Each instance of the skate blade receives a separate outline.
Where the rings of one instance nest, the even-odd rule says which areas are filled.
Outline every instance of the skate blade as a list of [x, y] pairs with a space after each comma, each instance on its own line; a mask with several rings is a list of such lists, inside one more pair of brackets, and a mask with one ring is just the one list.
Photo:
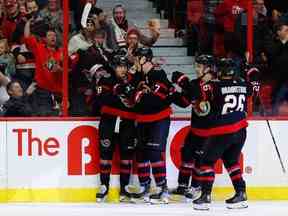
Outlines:
[[185, 202], [185, 198], [184, 195], [182, 195], [170, 194], [169, 199], [169, 201], [176, 202]]
[[150, 204], [150, 199], [148, 198], [131, 198], [130, 201], [130, 203], [137, 204]]
[[241, 209], [248, 208], [248, 202], [247, 201], [244, 201], [240, 202], [232, 204], [228, 204], [226, 203], [228, 209]]
[[96, 198], [96, 203], [104, 203], [106, 201], [106, 197], [102, 198]]
[[201, 194], [202, 193], [198, 193], [194, 195], [193, 198], [189, 198], [185, 196], [185, 202], [187, 203], [191, 203], [195, 200], [199, 198], [200, 198]]
[[169, 203], [169, 199], [167, 198], [163, 198], [165, 199], [150, 199], [150, 203], [154, 205], [164, 204], [168, 204]]
[[120, 195], [119, 202], [122, 203], [131, 203], [131, 198], [125, 197], [121, 197]]
[[208, 211], [210, 208], [210, 204], [206, 203], [204, 204], [193, 204], [193, 209], [195, 210], [204, 211]]

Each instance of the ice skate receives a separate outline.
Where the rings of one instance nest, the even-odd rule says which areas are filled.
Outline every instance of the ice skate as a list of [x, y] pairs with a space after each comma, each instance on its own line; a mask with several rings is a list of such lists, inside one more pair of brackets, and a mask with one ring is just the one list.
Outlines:
[[96, 202], [98, 203], [105, 202], [108, 194], [108, 187], [107, 189], [106, 185], [101, 185], [98, 192], [97, 191], [96, 198]]
[[236, 193], [232, 198], [226, 200], [225, 202], [227, 206], [228, 209], [238, 209], [247, 208], [248, 206], [247, 200], [247, 196], [245, 192], [240, 192]]

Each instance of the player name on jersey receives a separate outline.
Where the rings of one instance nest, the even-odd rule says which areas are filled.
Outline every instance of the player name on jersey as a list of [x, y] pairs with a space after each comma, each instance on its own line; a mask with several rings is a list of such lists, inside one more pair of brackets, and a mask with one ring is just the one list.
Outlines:
[[242, 93], [246, 94], [247, 92], [247, 87], [239, 86], [231, 86], [229, 87], [222, 87], [221, 90], [222, 94], [229, 94], [238, 93]]

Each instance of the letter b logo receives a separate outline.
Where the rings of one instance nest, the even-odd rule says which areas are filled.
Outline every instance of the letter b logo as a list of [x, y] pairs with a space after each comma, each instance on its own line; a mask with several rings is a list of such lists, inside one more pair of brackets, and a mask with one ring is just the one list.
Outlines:
[[68, 137], [68, 175], [94, 175], [99, 173], [99, 162], [98, 139], [98, 131], [95, 127], [89, 126], [79, 126], [71, 131]]

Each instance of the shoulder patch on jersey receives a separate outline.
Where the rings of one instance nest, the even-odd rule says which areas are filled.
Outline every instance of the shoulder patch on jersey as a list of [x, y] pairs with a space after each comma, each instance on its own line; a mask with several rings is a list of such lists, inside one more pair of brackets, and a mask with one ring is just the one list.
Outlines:
[[211, 109], [211, 106], [209, 101], [203, 101], [199, 102], [194, 108], [194, 111], [198, 116], [203, 117], [201, 116], [206, 116], [210, 113]]

